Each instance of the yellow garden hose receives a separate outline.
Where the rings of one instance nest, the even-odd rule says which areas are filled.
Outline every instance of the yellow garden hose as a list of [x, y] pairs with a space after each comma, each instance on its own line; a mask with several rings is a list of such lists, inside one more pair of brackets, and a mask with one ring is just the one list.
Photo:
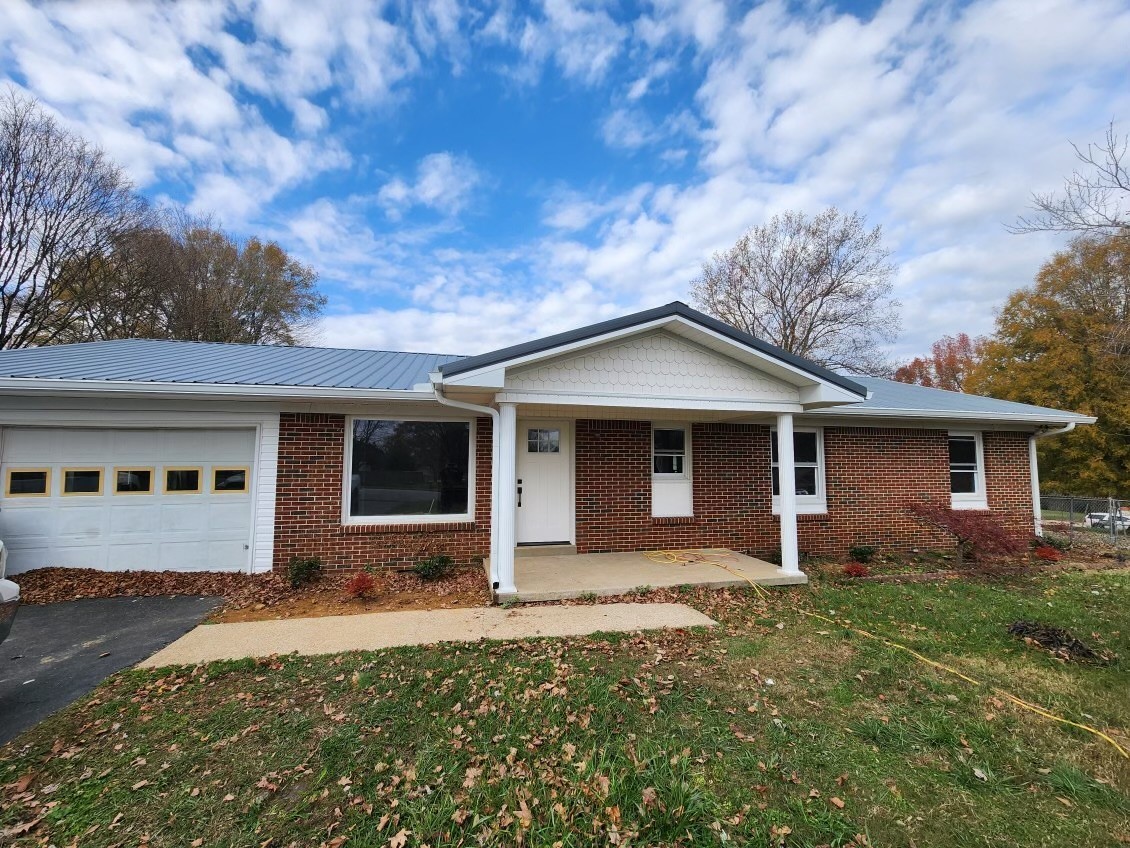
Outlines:
[[[726, 565], [722, 560], [734, 558], [733, 552], [722, 549], [704, 549], [700, 550], [661, 550], [644, 552], [646, 557], [657, 563], [685, 566], [692, 563], [716, 566], [745, 581], [764, 599], [769, 599], [769, 593], [746, 575]], [[797, 608], [800, 613], [855, 633], [906, 653], [927, 665], [955, 676], [979, 688], [986, 684], [952, 667], [929, 658], [907, 646], [857, 627], [845, 621], [833, 618], [808, 610]], [[1130, 759], [1130, 753], [1111, 736], [1093, 727], [1064, 718], [993, 685], [992, 691], [1005, 700], [1047, 719], [1083, 730], [1109, 743], [1125, 758]]]

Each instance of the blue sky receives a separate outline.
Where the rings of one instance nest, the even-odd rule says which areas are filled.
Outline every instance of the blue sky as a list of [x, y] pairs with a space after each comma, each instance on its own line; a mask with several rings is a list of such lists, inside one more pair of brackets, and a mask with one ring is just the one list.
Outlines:
[[330, 306], [312, 341], [317, 344], [473, 353], [688, 296], [688, 284], [703, 260], [776, 212], [839, 205], [881, 225], [899, 266], [896, 294], [903, 304], [903, 333], [892, 354], [915, 355], [944, 333], [991, 330], [994, 309], [1010, 291], [1027, 283], [1063, 237], [1009, 235], [1002, 227], [1024, 209], [1031, 191], [1056, 188], [1075, 163], [1068, 142], [1098, 140], [1111, 119], [1130, 130], [1130, 5], [1110, 0], [739, 4], [710, 0], [629, 4], [551, 0], [540, 3], [226, 1], [34, 3], [0, 3], [0, 80], [40, 98], [65, 123], [107, 149], [147, 195], [211, 214], [231, 231], [271, 237], [318, 270]]

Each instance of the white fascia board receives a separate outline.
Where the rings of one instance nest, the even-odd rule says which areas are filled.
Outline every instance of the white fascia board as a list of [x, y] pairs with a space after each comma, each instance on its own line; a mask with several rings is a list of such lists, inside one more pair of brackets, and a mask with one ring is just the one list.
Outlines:
[[913, 410], [897, 408], [885, 408], [840, 406], [828, 409], [811, 409], [808, 414], [824, 416], [866, 417], [884, 420], [895, 419], [932, 420], [940, 422], [953, 421], [983, 421], [1013, 423], [1034, 426], [1071, 423], [1092, 424], [1098, 421], [1096, 417], [1064, 412], [1058, 415], [1052, 414], [1027, 414], [1004, 412], [955, 411], [945, 410]]
[[804, 413], [802, 404], [791, 403], [756, 401], [745, 401], [738, 399], [721, 399], [717, 400], [698, 398], [654, 396], [626, 396], [618, 394], [601, 394], [595, 393], [577, 394], [526, 391], [498, 393], [495, 401], [523, 404], [581, 406], [685, 410], [728, 411], [743, 413], [777, 413], [781, 412]]
[[125, 397], [193, 397], [318, 400], [420, 400], [432, 397], [432, 390], [393, 390], [350, 388], [223, 384], [84, 380], [23, 378], [0, 378], [0, 394], [63, 396], [86, 395], [111, 395]]
[[840, 407], [841, 405], [862, 403], [864, 399], [849, 391], [833, 384], [824, 382], [819, 382], [799, 388], [799, 398], [806, 408], [811, 409], [832, 406]]

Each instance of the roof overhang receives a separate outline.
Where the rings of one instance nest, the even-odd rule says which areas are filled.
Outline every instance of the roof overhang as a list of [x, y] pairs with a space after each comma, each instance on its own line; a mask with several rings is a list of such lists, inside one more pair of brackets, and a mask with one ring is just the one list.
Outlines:
[[813, 408], [858, 403], [867, 398], [867, 388], [851, 380], [689, 308], [680, 302], [662, 307], [446, 364], [432, 374], [433, 382], [449, 387], [477, 388], [498, 391], [505, 389], [507, 372], [549, 360], [660, 330], [670, 333], [797, 387], [804, 408]]
[[198, 397], [203, 398], [265, 400], [391, 400], [418, 400], [432, 398], [432, 390], [429, 384], [409, 391], [351, 388], [201, 383], [81, 380], [70, 379], [18, 378], [0, 378], [0, 395], [78, 396], [89, 395], [170, 398]]

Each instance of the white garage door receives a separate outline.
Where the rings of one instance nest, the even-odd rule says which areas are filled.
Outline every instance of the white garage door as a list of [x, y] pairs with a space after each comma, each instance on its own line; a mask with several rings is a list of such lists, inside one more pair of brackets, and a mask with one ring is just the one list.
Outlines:
[[9, 573], [47, 566], [87, 567], [108, 570], [248, 570], [252, 514], [252, 473], [256, 431], [247, 429], [144, 429], [5, 428], [0, 433], [0, 478], [3, 482], [3, 496], [0, 500], [0, 538], [9, 549]]

